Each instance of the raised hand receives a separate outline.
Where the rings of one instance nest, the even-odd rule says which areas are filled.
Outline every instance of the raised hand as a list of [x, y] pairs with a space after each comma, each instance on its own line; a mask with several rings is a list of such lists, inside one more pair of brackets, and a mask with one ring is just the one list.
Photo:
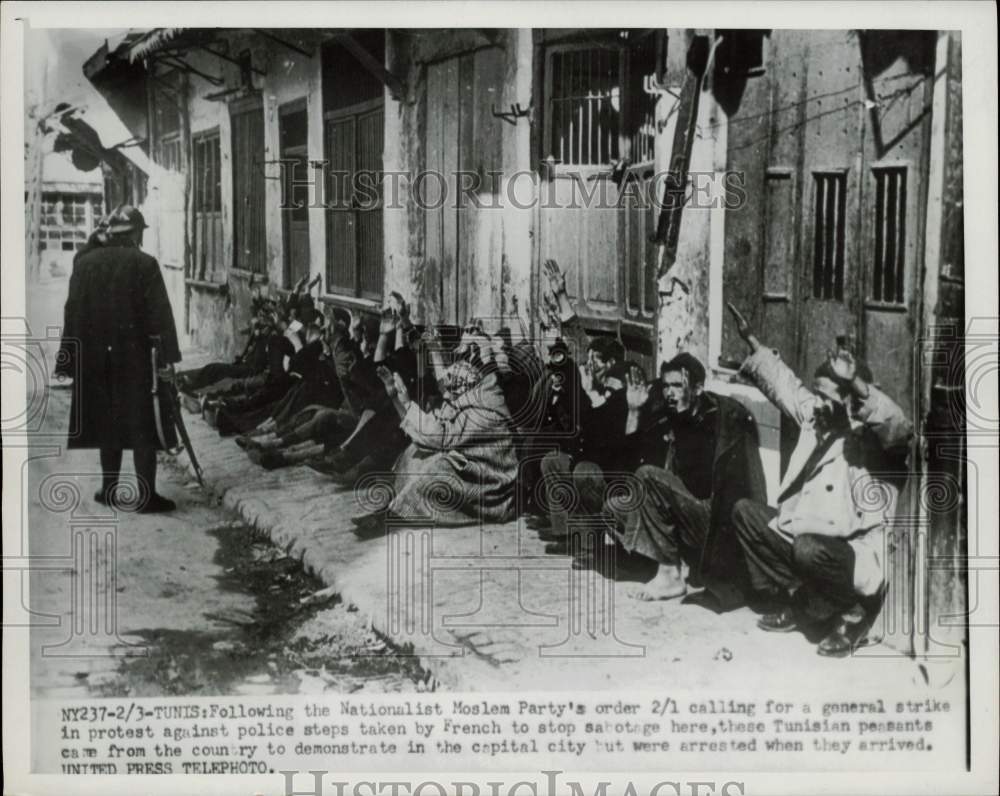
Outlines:
[[592, 393], [594, 389], [593, 373], [589, 361], [578, 366], [578, 370], [580, 375], [580, 384], [585, 393]]
[[856, 361], [852, 353], [843, 346], [835, 350], [828, 351], [828, 359], [830, 367], [834, 373], [843, 383], [848, 384], [854, 381], [857, 374], [857, 370]]
[[356, 340], [360, 340], [362, 336], [361, 331], [362, 323], [362, 319], [360, 315], [356, 315], [352, 309], [348, 308], [347, 311], [349, 319], [348, 329], [351, 337]]
[[392, 372], [394, 390], [397, 398], [404, 407], [408, 406], [411, 402], [407, 387], [403, 379], [400, 374], [396, 372]]
[[752, 351], [755, 351], [761, 346], [756, 336], [753, 328], [750, 324], [735, 306], [730, 301], [727, 306], [736, 322], [737, 330], [741, 337], [750, 347]]
[[560, 317], [558, 304], [550, 292], [547, 291], [543, 293], [543, 300], [548, 326], [558, 331], [560, 327]]
[[[395, 309], [397, 314], [396, 323], [396, 328], [405, 331], [409, 330], [412, 326], [410, 319], [410, 309], [407, 303], [399, 295], [398, 305]], [[398, 294], [393, 294], [397, 296]]]
[[641, 370], [637, 367], [632, 367], [628, 369], [626, 376], [626, 395], [628, 407], [630, 411], [638, 411], [641, 407], [645, 405], [649, 398], [652, 385], [647, 385], [645, 377]]
[[553, 294], [557, 297], [561, 294], [566, 294], [566, 286], [565, 277], [555, 259], [547, 259], [544, 264], [544, 268]]
[[397, 317], [395, 311], [389, 305], [382, 310], [380, 320], [379, 333], [387, 335], [392, 334], [395, 330], [397, 321]]
[[387, 394], [391, 399], [397, 397], [397, 392], [395, 378], [396, 375], [386, 367], [381, 365], [376, 368], [376, 373], [383, 384]]

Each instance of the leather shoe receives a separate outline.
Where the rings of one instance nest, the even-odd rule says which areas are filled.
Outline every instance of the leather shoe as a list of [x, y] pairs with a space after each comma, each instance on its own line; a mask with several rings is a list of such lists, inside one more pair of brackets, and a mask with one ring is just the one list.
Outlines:
[[376, 462], [374, 458], [370, 456], [366, 456], [359, 462], [345, 470], [328, 473], [328, 477], [335, 483], [341, 486], [354, 486], [360, 478], [376, 469]]
[[550, 535], [545, 533], [553, 527], [550, 518], [546, 515], [534, 515], [527, 518], [525, 522], [526, 527], [531, 530], [540, 531], [539, 536]]
[[390, 511], [378, 511], [350, 518], [355, 527], [353, 528], [354, 535], [360, 539], [371, 539], [379, 537], [386, 533], [386, 522], [395, 519], [400, 519], [398, 515]]
[[793, 631], [798, 628], [798, 624], [795, 613], [791, 607], [785, 607], [773, 613], [765, 614], [758, 620], [757, 624], [759, 628], [769, 632], [779, 632], [784, 633]]
[[854, 650], [865, 643], [868, 627], [863, 615], [859, 618], [845, 615], [839, 618], [833, 630], [818, 643], [817, 652], [821, 656], [838, 658], [847, 657], [852, 654]]
[[141, 504], [137, 508], [138, 513], [146, 514], [155, 513], [164, 513], [173, 511], [177, 508], [175, 502], [157, 493], [153, 493]]
[[263, 450], [260, 457], [260, 464], [264, 469], [269, 470], [279, 469], [288, 465], [288, 462], [282, 452], [277, 450]]

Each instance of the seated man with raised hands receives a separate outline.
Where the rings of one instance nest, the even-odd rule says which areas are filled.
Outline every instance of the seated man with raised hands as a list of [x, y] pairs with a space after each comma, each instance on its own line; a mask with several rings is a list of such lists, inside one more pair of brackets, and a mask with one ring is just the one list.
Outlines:
[[606, 509], [618, 519], [614, 532], [625, 549], [657, 562], [658, 568], [652, 580], [629, 594], [641, 600], [664, 600], [682, 596], [688, 591], [681, 567], [687, 563], [693, 583], [706, 586], [717, 610], [731, 609], [745, 603], [748, 577], [743, 551], [731, 531], [730, 517], [734, 504], [743, 497], [763, 501], [766, 495], [755, 421], [747, 409], [736, 400], [704, 389], [706, 373], [699, 359], [684, 351], [661, 365], [659, 380], [649, 385], [630, 374], [628, 386], [627, 448], [634, 453], [635, 495], [631, 499], [606, 501]]
[[747, 558], [753, 586], [776, 602], [776, 610], [761, 617], [758, 626], [770, 632], [788, 632], [805, 625], [827, 631], [816, 650], [823, 656], [848, 656], [863, 639], [878, 609], [885, 581], [885, 531], [905, 476], [912, 425], [896, 403], [872, 384], [871, 371], [848, 350], [843, 338], [814, 372], [812, 385], [807, 387], [774, 351], [762, 345], [743, 316], [730, 304], [739, 332], [752, 351], [740, 369], [799, 429], [799, 437], [782, 481], [776, 510], [757, 500], [740, 500], [733, 509], [733, 522]]

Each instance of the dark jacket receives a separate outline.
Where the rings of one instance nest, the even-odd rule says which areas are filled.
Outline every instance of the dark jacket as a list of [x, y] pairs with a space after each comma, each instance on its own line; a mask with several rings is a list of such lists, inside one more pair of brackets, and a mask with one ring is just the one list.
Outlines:
[[[150, 336], [160, 337], [160, 364], [177, 363], [181, 359], [172, 311], [157, 261], [133, 246], [98, 246], [83, 252], [75, 260], [65, 307], [63, 335], [57, 372], [73, 378], [69, 448], [160, 448], [155, 424], [152, 400], [153, 371]], [[172, 430], [168, 431], [168, 446], [176, 443]]]
[[[696, 575], [713, 581], [736, 582], [742, 577], [744, 564], [741, 548], [732, 533], [731, 518], [733, 507], [738, 500], [746, 498], [767, 504], [766, 486], [759, 454], [758, 432], [753, 416], [742, 404], [733, 398], [706, 391], [702, 393], [700, 412], [715, 416], [716, 440], [712, 470], [710, 530], [702, 550]], [[659, 466], [678, 474], [683, 464], [674, 458], [670, 418], [663, 411], [648, 414], [636, 433], [628, 436], [636, 458], [631, 462], [635, 469], [644, 464]]]
[[355, 416], [360, 416], [365, 409], [380, 407], [387, 401], [385, 389], [376, 372], [376, 366], [369, 357], [364, 356], [358, 343], [352, 339], [346, 330], [340, 329], [335, 332], [330, 344], [334, 363], [344, 397], [345, 405]]

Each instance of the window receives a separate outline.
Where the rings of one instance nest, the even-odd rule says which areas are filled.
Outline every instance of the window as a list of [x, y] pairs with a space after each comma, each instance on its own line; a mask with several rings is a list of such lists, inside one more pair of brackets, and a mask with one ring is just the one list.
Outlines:
[[71, 226], [85, 226], [86, 222], [86, 198], [67, 197], [62, 204], [59, 224]]
[[192, 139], [194, 230], [194, 246], [193, 277], [202, 281], [219, 281], [224, 267], [223, 258], [220, 153], [220, 136], [217, 129], [195, 135]]
[[814, 207], [813, 298], [842, 301], [844, 296], [846, 183], [846, 172], [814, 172]]
[[156, 160], [163, 168], [175, 171], [183, 171], [181, 140], [179, 134], [172, 134], [171, 136], [162, 138], [158, 143]]
[[283, 279], [285, 287], [292, 287], [300, 278], [309, 276], [310, 266], [309, 234], [310, 174], [308, 155], [308, 117], [305, 99], [288, 103], [279, 109], [279, 132], [282, 190], [282, 233], [284, 258]]
[[904, 300], [906, 237], [907, 167], [873, 168], [876, 186], [874, 229], [875, 244], [870, 296], [876, 302], [902, 304]]
[[[326, 290], [330, 293], [379, 300], [383, 290], [383, 231], [381, 181], [384, 128], [384, 88], [345, 47], [335, 43], [325, 47], [322, 55], [324, 110], [324, 157], [328, 165], [324, 177], [324, 193], [326, 237]], [[384, 31], [354, 31], [353, 38], [380, 62], [384, 62]]]
[[549, 45], [546, 55], [546, 128], [543, 157], [551, 157], [557, 164], [577, 166], [605, 166], [626, 157], [632, 163], [652, 162], [655, 137], [655, 95], [644, 90], [647, 79], [657, 73], [657, 39], [654, 31], [620, 31], [615, 38], [607, 41]]
[[264, 143], [264, 123], [263, 108], [258, 101], [234, 103], [231, 116], [233, 185], [234, 191], [234, 266], [239, 269], [255, 273], [264, 273], [266, 269]]
[[548, 106], [549, 130], [548, 153], [561, 165], [607, 165], [619, 158], [619, 120], [621, 105], [621, 75], [623, 68], [621, 52], [617, 49], [579, 45], [565, 45], [551, 48], [548, 54], [549, 97]]
[[164, 168], [176, 171], [184, 171], [181, 136], [183, 128], [182, 114], [185, 100], [184, 75], [179, 71], [171, 71], [151, 77], [152, 102], [151, 106], [153, 129], [153, 158], [156, 163]]

